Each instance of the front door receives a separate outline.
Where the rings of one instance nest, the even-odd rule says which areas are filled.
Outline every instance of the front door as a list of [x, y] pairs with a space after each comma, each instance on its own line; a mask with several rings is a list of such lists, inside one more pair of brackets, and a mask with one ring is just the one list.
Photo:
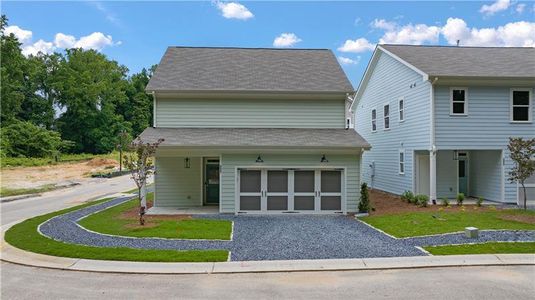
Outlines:
[[204, 185], [205, 183], [205, 204], [219, 204], [219, 160], [207, 160], [205, 164], [205, 177], [204, 175], [205, 180]]
[[468, 162], [466, 153], [459, 153], [458, 156], [458, 193], [462, 193], [466, 196], [468, 196]]
[[417, 183], [416, 190], [418, 194], [429, 195], [430, 193], [430, 178], [429, 180], [430, 172], [430, 160], [429, 155], [418, 154], [417, 159], [416, 178], [417, 176], [416, 183]]

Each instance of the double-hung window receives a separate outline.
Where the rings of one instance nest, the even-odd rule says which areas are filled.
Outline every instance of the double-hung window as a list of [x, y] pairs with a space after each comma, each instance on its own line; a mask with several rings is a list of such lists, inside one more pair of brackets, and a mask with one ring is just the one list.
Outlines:
[[390, 108], [389, 104], [385, 105], [384, 106], [384, 130], [388, 130], [390, 127]]
[[467, 97], [467, 89], [465, 88], [451, 88], [450, 91], [450, 99], [451, 105], [450, 114], [453, 115], [466, 115], [468, 114]]
[[404, 120], [404, 98], [400, 98], [398, 102], [399, 108], [399, 122], [403, 122]]
[[510, 98], [510, 118], [511, 122], [516, 122], [520, 123], [525, 122], [532, 122], [532, 89], [519, 88], [511, 89]]
[[405, 168], [405, 151], [402, 149], [400, 149], [399, 152], [399, 174], [404, 174]]
[[375, 132], [377, 129], [377, 124], [376, 119], [377, 121], [377, 116], [376, 109], [372, 109], [371, 114], [371, 128], [372, 132]]

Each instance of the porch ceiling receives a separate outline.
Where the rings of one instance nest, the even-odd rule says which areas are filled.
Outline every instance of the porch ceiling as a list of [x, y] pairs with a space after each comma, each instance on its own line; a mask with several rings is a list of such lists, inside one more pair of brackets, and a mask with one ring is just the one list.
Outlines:
[[236, 148], [341, 148], [370, 148], [370, 145], [354, 129], [312, 129], [290, 128], [156, 128], [148, 127], [139, 137], [145, 142], [154, 142], [161, 138], [165, 139], [161, 146], [166, 147], [194, 148], [201, 147]]

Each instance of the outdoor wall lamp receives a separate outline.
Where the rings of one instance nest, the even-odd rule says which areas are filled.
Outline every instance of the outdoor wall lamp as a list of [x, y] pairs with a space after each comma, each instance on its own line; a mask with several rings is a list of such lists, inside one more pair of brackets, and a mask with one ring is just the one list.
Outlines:
[[260, 155], [259, 154], [256, 160], [256, 163], [263, 163], [264, 162]]
[[184, 160], [184, 166], [185, 168], [189, 168], [191, 167], [190, 162], [190, 158], [186, 157]]
[[321, 162], [324, 163], [329, 162], [324, 153], [321, 158]]

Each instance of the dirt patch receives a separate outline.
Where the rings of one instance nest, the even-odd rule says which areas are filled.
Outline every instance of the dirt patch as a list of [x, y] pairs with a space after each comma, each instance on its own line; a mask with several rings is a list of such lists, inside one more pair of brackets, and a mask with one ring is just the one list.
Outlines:
[[118, 166], [118, 162], [112, 159], [95, 158], [89, 161], [76, 162], [72, 163], [63, 163], [55, 165], [32, 167], [20, 167], [1, 169], [1, 186], [7, 188], [13, 189], [24, 188], [34, 188], [50, 184], [58, 185], [70, 181], [82, 182], [90, 179], [89, 174]]
[[[192, 219], [191, 215], [145, 215], [145, 225], [150, 225], [154, 226], [158, 225], [150, 222], [156, 220], [160, 221], [165, 220], [176, 220], [174, 221]], [[119, 218], [127, 220], [139, 220], [139, 207], [135, 207], [130, 209], [123, 212], [119, 215]], [[139, 225], [136, 223], [127, 225], [127, 227], [132, 228], [138, 228]], [[152, 201], [147, 201], [147, 209], [152, 208]]]
[[535, 224], [535, 215], [511, 215], [505, 214], [501, 216], [498, 218], [505, 220], [511, 221], [515, 221], [528, 224]]
[[478, 207], [474, 205], [458, 206], [453, 202], [450, 207], [445, 207], [441, 205], [430, 205], [427, 207], [422, 207], [402, 201], [400, 196], [392, 194], [375, 189], [371, 190], [369, 191], [371, 206], [376, 209], [369, 214], [371, 215], [387, 215], [413, 212], [436, 211], [446, 212], [465, 211], [484, 211], [490, 209], [486, 207]]

